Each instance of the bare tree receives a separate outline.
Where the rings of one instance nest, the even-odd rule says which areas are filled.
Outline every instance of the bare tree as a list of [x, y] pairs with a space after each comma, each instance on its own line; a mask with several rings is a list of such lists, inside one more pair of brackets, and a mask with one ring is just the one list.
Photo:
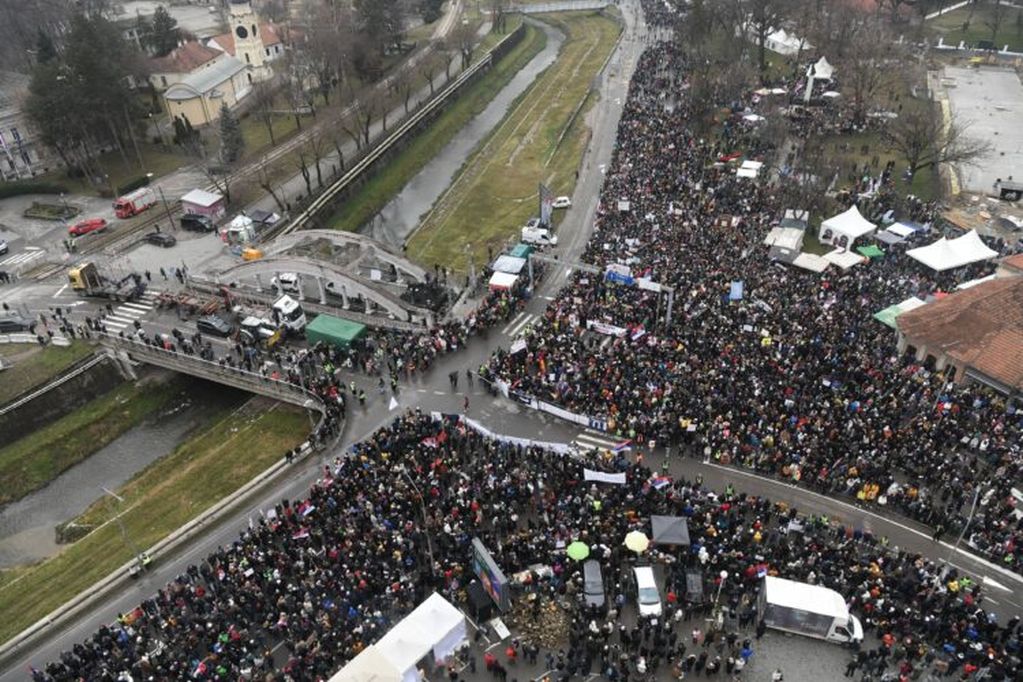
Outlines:
[[311, 196], [312, 192], [310, 168], [309, 165], [310, 159], [306, 147], [303, 145], [294, 151], [293, 162], [294, 168], [299, 171], [304, 181], [306, 189], [306, 195]]
[[414, 77], [411, 71], [403, 65], [394, 74], [391, 79], [390, 84], [393, 90], [401, 99], [403, 103], [405, 114], [409, 113], [410, 105], [409, 107], [410, 100], [415, 88], [415, 82]]
[[281, 213], [287, 212], [287, 206], [282, 195], [278, 194], [274, 187], [274, 178], [272, 170], [265, 157], [264, 157], [256, 168], [256, 179], [259, 187], [272, 196]]
[[266, 126], [269, 136], [271, 146], [276, 146], [276, 142], [273, 128], [274, 106], [275, 92], [267, 81], [254, 83], [251, 95], [249, 95], [253, 114]]
[[747, 6], [749, 17], [749, 32], [752, 37], [757, 48], [757, 65], [760, 73], [766, 72], [766, 55], [767, 49], [766, 44], [768, 36], [781, 25], [784, 7], [782, 0], [749, 0]]
[[[992, 0], [991, 5], [991, 9], [985, 16], [984, 23], [990, 30], [990, 41], [993, 43], [996, 38], [1005, 17], [1005, 9], [1002, 4], [1002, 0]], [[996, 44], [995, 49], [1000, 48]]]
[[307, 137], [303, 145], [308, 154], [311, 163], [315, 170], [318, 188], [324, 187], [324, 181], [322, 171], [322, 163], [328, 152], [328, 136], [319, 130], [313, 130]]
[[953, 115], [948, 122], [943, 121], [933, 106], [923, 110], [905, 113], [888, 124], [883, 134], [885, 143], [890, 150], [898, 154], [907, 163], [909, 175], [914, 175], [918, 171], [937, 166], [941, 163], [974, 165], [990, 152], [992, 148], [988, 142], [972, 138], [967, 135], [968, 126]]
[[467, 23], [457, 24], [455, 29], [452, 33], [452, 38], [458, 49], [461, 56], [461, 66], [464, 71], [471, 63], [473, 53], [475, 46], [475, 31], [473, 26]]
[[838, 63], [837, 71], [849, 99], [854, 123], [861, 125], [865, 122], [868, 110], [876, 106], [877, 100], [883, 89], [899, 72], [898, 67], [905, 57], [893, 40], [889, 30], [874, 17], [863, 17], [861, 21], [851, 27], [853, 37], [844, 56]]
[[505, 33], [507, 29], [506, 26], [506, 0], [490, 0], [491, 21], [492, 31], [499, 33]]
[[428, 81], [431, 96], [434, 94], [435, 80], [440, 67], [437, 53], [430, 51], [423, 56], [419, 61], [417, 65], [417, 69], [420, 75]]

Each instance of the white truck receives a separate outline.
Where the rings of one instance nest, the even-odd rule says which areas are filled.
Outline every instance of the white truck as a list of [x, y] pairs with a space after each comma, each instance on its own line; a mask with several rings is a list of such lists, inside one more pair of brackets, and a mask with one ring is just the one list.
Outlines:
[[838, 592], [825, 587], [769, 576], [765, 576], [758, 600], [758, 614], [767, 627], [783, 631], [838, 643], [849, 643], [863, 641], [863, 626], [854, 615], [850, 614], [845, 601]]
[[521, 233], [521, 242], [538, 246], [556, 246], [558, 239], [549, 229], [541, 227], [534, 227], [527, 225], [522, 228]]
[[273, 309], [278, 315], [279, 323], [284, 327], [291, 332], [299, 333], [303, 331], [307, 322], [306, 316], [304, 310], [299, 302], [287, 295], [283, 295], [276, 300], [273, 305]]

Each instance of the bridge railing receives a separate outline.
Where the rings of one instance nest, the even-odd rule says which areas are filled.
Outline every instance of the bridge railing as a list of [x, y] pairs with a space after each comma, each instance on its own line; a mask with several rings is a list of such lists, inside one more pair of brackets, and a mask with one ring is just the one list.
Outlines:
[[133, 339], [107, 334], [99, 334], [100, 340], [107, 347], [122, 351], [138, 360], [216, 382], [224, 384], [317, 411], [324, 415], [326, 410], [322, 400], [314, 393], [299, 385], [246, 370], [223, 365], [213, 361], [152, 345]]

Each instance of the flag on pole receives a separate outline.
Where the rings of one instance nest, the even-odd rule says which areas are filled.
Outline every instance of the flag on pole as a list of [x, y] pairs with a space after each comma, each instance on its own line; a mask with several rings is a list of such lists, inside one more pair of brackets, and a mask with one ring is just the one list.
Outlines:
[[548, 227], [551, 225], [551, 219], [553, 210], [554, 194], [543, 183], [539, 183], [539, 187], [538, 192], [539, 196], [540, 208], [539, 212], [541, 224]]

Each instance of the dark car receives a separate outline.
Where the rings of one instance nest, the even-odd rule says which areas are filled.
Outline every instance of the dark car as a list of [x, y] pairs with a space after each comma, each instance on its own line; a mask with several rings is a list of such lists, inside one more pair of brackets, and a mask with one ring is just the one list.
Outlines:
[[189, 231], [202, 232], [208, 233], [214, 231], [215, 227], [212, 221], [206, 216], [195, 214], [183, 214], [180, 219], [181, 228]]
[[196, 327], [200, 333], [226, 338], [232, 334], [233, 330], [230, 324], [218, 316], [214, 315], [210, 315], [197, 320]]
[[13, 333], [24, 332], [29, 331], [31, 327], [31, 323], [17, 313], [9, 313], [0, 316], [0, 333], [6, 334]]
[[588, 560], [583, 565], [583, 601], [588, 609], [594, 609], [603, 612], [607, 609], [605, 590], [601, 567], [598, 561], [594, 560]]
[[146, 234], [145, 241], [152, 244], [166, 248], [173, 247], [176, 243], [176, 239], [173, 235], [157, 232]]

